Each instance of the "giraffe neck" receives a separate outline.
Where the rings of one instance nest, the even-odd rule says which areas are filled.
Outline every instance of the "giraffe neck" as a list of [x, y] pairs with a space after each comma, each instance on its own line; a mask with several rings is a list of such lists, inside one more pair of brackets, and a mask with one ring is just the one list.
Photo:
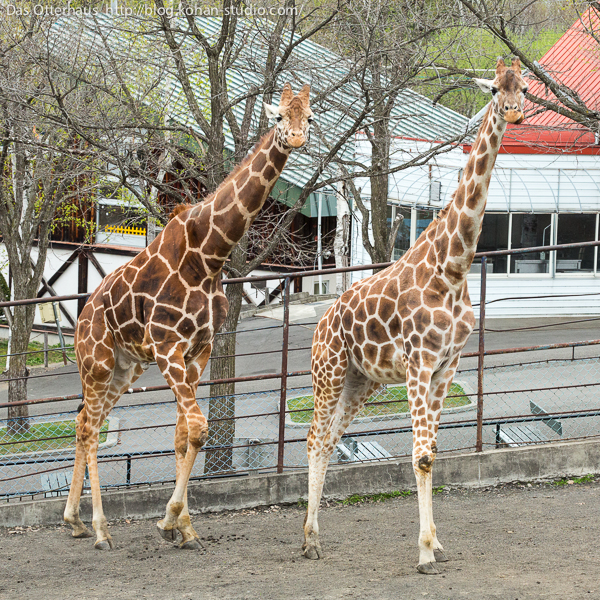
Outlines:
[[208, 224], [208, 231], [199, 242], [207, 272], [219, 272], [235, 246], [247, 231], [260, 211], [278, 179], [292, 150], [281, 143], [275, 127], [259, 141], [251, 152], [217, 189], [211, 198], [200, 205], [200, 210], [190, 215], [197, 220], [205, 220], [206, 210], [210, 208], [209, 223], [199, 223], [198, 230], [205, 230]]
[[481, 231], [491, 176], [507, 123], [495, 113], [491, 104], [479, 129], [477, 137], [472, 147], [471, 152], [453, 199], [442, 218], [437, 230], [436, 247], [439, 264], [451, 283], [458, 284], [465, 278], [471, 266]]

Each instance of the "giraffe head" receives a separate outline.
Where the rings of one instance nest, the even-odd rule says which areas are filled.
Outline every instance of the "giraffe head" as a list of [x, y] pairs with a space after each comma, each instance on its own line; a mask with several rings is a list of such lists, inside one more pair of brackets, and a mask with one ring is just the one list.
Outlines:
[[309, 98], [310, 86], [305, 84], [297, 95], [294, 95], [290, 84], [286, 83], [283, 90], [279, 106], [277, 107], [264, 103], [265, 111], [268, 117], [277, 121], [275, 128], [278, 139], [284, 147], [299, 148], [304, 145], [308, 137], [308, 132], [313, 118], [313, 114], [310, 108]]
[[491, 80], [479, 79], [474, 79], [478, 86], [485, 92], [492, 94], [492, 102], [494, 111], [502, 117], [507, 123], [519, 124], [524, 120], [523, 107], [528, 85], [521, 75], [521, 67], [519, 58], [514, 58], [510, 67], [507, 67], [503, 59], [499, 58], [497, 63], [495, 79]]

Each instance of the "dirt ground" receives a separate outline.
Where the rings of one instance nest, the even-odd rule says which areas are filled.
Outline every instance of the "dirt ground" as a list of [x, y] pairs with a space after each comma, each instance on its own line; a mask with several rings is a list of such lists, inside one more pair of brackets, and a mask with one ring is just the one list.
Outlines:
[[559, 485], [547, 483], [504, 486], [482, 490], [442, 489], [433, 499], [438, 533], [450, 559], [437, 576], [418, 575], [415, 568], [417, 560], [418, 512], [416, 495], [347, 505], [331, 501], [320, 512], [321, 539], [326, 556], [322, 561], [308, 561], [300, 555], [304, 509], [299, 506], [285, 506], [196, 516], [194, 522], [205, 549], [201, 551], [181, 551], [162, 540], [156, 533], [155, 520], [111, 523], [111, 531], [116, 547], [112, 552], [95, 551], [92, 539], [74, 540], [65, 526], [0, 530], [0, 596], [1, 600], [140, 599], [182, 600], [211, 599], [332, 599], [345, 598], [442, 600], [464, 598], [499, 600], [600, 598], [600, 553], [597, 535], [600, 523], [600, 475], [592, 482]]

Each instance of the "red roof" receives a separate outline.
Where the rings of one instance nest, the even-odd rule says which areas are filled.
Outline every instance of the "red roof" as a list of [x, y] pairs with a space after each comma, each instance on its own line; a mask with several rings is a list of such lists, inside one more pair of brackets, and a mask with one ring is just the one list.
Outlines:
[[[600, 32], [600, 14], [591, 6], [552, 47], [539, 62], [554, 80], [577, 92], [589, 109], [600, 111], [600, 46], [589, 31]], [[600, 154], [600, 149], [593, 132], [568, 118], [550, 110], [544, 110], [539, 106], [527, 101], [525, 108], [526, 119], [522, 126], [509, 125], [503, 141], [501, 152], [512, 153], [571, 153]], [[537, 80], [531, 80], [529, 91], [539, 97], [556, 103], [556, 96]]]

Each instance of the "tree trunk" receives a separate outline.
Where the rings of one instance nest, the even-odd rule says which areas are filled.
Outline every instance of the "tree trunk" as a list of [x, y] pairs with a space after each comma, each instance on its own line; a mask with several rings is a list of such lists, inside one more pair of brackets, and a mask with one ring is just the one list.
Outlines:
[[[27, 399], [27, 382], [28, 370], [26, 365], [27, 355], [22, 353], [27, 351], [35, 307], [31, 306], [15, 306], [13, 314], [13, 324], [11, 330], [11, 353], [15, 354], [11, 356], [8, 374], [9, 381], [8, 392], [8, 403], [19, 402]], [[29, 413], [27, 404], [8, 408], [7, 434], [12, 435], [19, 435], [29, 430]]]
[[[349, 214], [348, 201], [343, 192], [341, 183], [337, 196], [337, 210], [336, 233], [334, 243], [334, 252], [336, 268], [343, 268], [349, 266], [349, 256], [348, 256], [350, 216]], [[348, 288], [349, 282], [349, 273], [338, 273], [336, 276], [336, 293], [339, 297]]]
[[[228, 472], [233, 470], [233, 451], [231, 447], [234, 443], [235, 435], [235, 383], [213, 384], [210, 389], [208, 446], [219, 446], [220, 448], [206, 451], [205, 466], [204, 470], [205, 474], [214, 474]], [[243, 284], [226, 285], [226, 293], [229, 304], [228, 315], [219, 333], [232, 332], [227, 335], [216, 335], [213, 347], [210, 374], [211, 379], [223, 379], [235, 377], [236, 330], [242, 303]], [[237, 246], [234, 255], [243, 252], [245, 257], [245, 251]], [[217, 422], [209, 422], [217, 418]]]

